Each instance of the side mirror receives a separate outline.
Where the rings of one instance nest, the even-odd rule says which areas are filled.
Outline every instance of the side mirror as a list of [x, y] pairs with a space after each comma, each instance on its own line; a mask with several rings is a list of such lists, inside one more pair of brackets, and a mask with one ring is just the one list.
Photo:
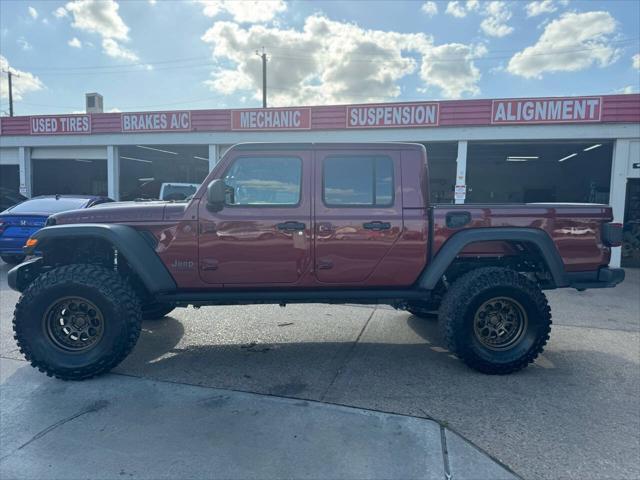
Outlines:
[[226, 187], [222, 179], [215, 179], [210, 182], [207, 188], [207, 204], [208, 208], [214, 211], [219, 211], [223, 209], [225, 202], [225, 193]]

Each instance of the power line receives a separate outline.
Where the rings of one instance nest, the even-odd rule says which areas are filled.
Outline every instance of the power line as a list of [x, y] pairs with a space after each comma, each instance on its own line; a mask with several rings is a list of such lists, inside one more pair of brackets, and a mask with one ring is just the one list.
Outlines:
[[[77, 67], [49, 67], [45, 68], [25, 66], [12, 67], [19, 70], [28, 70], [32, 73], [40, 73], [50, 75], [95, 75], [129, 73], [141, 73], [177, 69], [191, 69], [214, 66], [215, 62], [208, 56], [204, 56], [149, 62], [140, 62], [116, 65], [100, 65]], [[523, 53], [521, 57], [539, 57], [560, 55], [601, 50], [611, 45], [620, 45], [633, 43], [639, 41], [640, 37], [635, 37], [611, 42], [604, 46], [565, 50], [558, 50], [532, 54]], [[445, 57], [434, 59], [429, 59], [430, 63], [464, 62], [469, 60], [480, 61], [486, 61], [510, 58], [522, 50], [498, 50], [494, 52], [508, 52], [508, 55], [477, 56], [471, 55], [463, 57]], [[304, 60], [315, 60], [314, 55], [310, 55], [304, 50], [292, 48], [268, 47], [270, 50], [283, 52], [268, 55], [273, 58]], [[369, 63], [374, 60], [380, 61], [381, 55], [376, 55], [347, 52], [350, 61]], [[190, 65], [169, 65], [180, 63], [187, 63], [206, 59], [210, 61], [197, 63]], [[155, 65], [162, 65], [158, 68], [131, 68], [134, 67], [151, 67]], [[421, 56], [421, 52], [415, 50], [415, 56]], [[395, 53], [395, 50], [387, 50], [388, 53]], [[399, 48], [400, 52], [410, 50]], [[399, 56], [400, 59], [412, 58]], [[294, 52], [302, 52], [298, 55]]]

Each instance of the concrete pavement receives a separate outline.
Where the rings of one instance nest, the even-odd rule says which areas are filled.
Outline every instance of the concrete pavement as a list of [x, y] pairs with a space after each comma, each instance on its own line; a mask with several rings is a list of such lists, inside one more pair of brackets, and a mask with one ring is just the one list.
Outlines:
[[458, 436], [431, 420], [312, 402], [156, 381], [118, 375], [111, 375], [81, 383], [65, 383], [47, 378], [20, 361], [0, 359], [0, 479], [173, 479], [177, 478], [266, 479], [292, 478], [355, 479], [516, 479], [514, 475]]
[[[117, 368], [117, 372], [148, 379], [230, 389], [325, 402], [434, 419], [457, 432], [527, 479], [640, 479], [640, 413], [637, 400], [640, 396], [640, 270], [627, 270], [627, 280], [617, 288], [582, 292], [563, 290], [548, 292], [554, 320], [550, 342], [537, 363], [516, 374], [500, 377], [487, 376], [471, 371], [442, 347], [433, 322], [421, 320], [406, 313], [383, 308], [314, 305], [223, 307], [178, 310], [159, 322], [145, 322], [143, 334], [132, 355]], [[17, 294], [6, 288], [6, 266], [0, 266], [0, 354], [5, 357], [20, 358], [12, 339], [10, 321]]]

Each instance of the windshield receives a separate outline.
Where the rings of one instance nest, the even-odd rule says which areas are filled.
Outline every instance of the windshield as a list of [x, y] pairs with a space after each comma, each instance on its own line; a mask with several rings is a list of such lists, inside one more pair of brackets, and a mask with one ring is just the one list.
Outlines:
[[51, 214], [64, 211], [82, 208], [88, 203], [89, 199], [85, 198], [35, 198], [37, 199], [28, 200], [21, 203], [10, 209], [10, 213], [40, 213]]
[[184, 200], [188, 197], [194, 194], [197, 190], [197, 185], [178, 185], [168, 184], [163, 187], [162, 198], [164, 200]]

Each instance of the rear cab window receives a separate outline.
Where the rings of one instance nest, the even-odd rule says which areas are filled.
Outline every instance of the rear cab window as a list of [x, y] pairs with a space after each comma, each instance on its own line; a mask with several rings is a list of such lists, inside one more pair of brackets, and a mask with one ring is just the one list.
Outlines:
[[329, 207], [391, 207], [394, 202], [394, 167], [392, 159], [386, 156], [378, 155], [338, 155], [326, 157], [323, 162], [323, 169], [322, 196], [324, 204]]

